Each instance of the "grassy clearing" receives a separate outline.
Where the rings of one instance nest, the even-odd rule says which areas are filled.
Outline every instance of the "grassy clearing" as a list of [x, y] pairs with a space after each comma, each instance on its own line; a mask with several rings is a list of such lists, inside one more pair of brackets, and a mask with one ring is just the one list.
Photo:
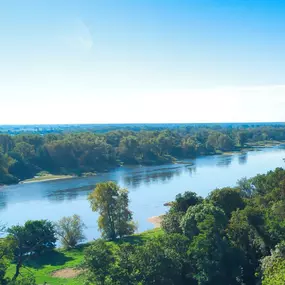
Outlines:
[[[46, 254], [36, 259], [28, 261], [25, 265], [21, 270], [21, 274], [24, 275], [29, 273], [33, 273], [36, 278], [37, 284], [44, 284], [45, 281], [49, 285], [74, 285], [83, 284], [82, 277], [70, 278], [61, 278], [53, 277], [52, 274], [55, 271], [67, 268], [77, 268], [82, 263], [84, 256], [84, 250], [89, 244], [88, 243], [78, 247], [75, 249], [67, 251], [60, 249], [54, 251]], [[126, 242], [133, 244], [141, 245], [145, 242], [150, 239], [158, 236], [162, 234], [162, 229], [154, 229], [142, 233], [123, 238], [122, 240], [110, 243], [116, 251], [117, 245]], [[15, 265], [12, 263], [7, 272], [7, 277], [12, 277], [15, 271]]]

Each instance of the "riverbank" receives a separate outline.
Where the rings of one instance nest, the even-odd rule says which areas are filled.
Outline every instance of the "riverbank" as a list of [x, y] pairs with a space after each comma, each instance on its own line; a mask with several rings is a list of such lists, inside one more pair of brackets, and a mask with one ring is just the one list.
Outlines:
[[[38, 258], [25, 263], [21, 270], [21, 275], [25, 275], [31, 273], [35, 276], [37, 284], [43, 284], [56, 285], [60, 284], [69, 285], [74, 285], [83, 284], [84, 281], [82, 276], [79, 275], [83, 272], [79, 268], [83, 261], [85, 248], [92, 244], [92, 242], [83, 244], [72, 250], [68, 250], [58, 249], [43, 255]], [[117, 242], [123, 243], [126, 242], [133, 244], [143, 244], [148, 240], [164, 233], [159, 229], [154, 229], [130, 236], [126, 237], [119, 241], [111, 242], [110, 243], [115, 251]], [[15, 271], [15, 264], [11, 264], [7, 273], [7, 277], [12, 277]]]
[[148, 222], [149, 222], [154, 225], [155, 228], [159, 228], [161, 227], [161, 223], [164, 215], [159, 215], [161, 216], [155, 216], [148, 218]]
[[67, 179], [75, 178], [77, 176], [67, 175], [46, 175], [42, 176], [36, 176], [30, 179], [27, 179], [19, 182], [19, 184], [23, 184], [39, 182], [43, 182], [56, 180]]
[[[169, 160], [155, 164], [147, 165], [140, 165], [143, 166], [153, 166], [169, 164], [182, 164], [186, 166], [184, 167], [189, 167], [195, 164], [190, 160], [194, 160], [198, 158], [216, 155], [233, 155], [239, 153], [244, 153], [256, 150], [262, 148], [274, 147], [280, 145], [284, 145], [285, 141], [260, 141], [262, 142], [248, 143], [243, 147], [235, 149], [231, 151], [226, 151], [222, 152], [218, 151], [210, 154], [207, 154], [191, 158], [172, 158], [172, 160]], [[87, 172], [80, 175], [76, 175], [73, 173], [68, 175], [52, 174], [38, 175], [34, 177], [18, 182], [18, 184], [34, 183], [39, 182], [44, 182], [56, 180], [70, 179], [74, 178], [83, 177], [90, 177], [98, 175], [94, 172]], [[99, 172], [100, 173], [105, 173], [118, 168], [122, 166], [136, 166], [134, 165], [121, 165], [114, 168], [111, 168], [105, 171]], [[5, 184], [1, 184], [0, 187], [7, 185]], [[12, 184], [7, 184], [10, 185]]]

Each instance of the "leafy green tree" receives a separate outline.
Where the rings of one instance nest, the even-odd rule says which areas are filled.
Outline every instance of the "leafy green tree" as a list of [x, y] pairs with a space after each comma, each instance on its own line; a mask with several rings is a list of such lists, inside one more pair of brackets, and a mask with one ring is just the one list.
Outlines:
[[183, 212], [186, 213], [187, 209], [191, 206], [193, 206], [202, 203], [203, 199], [203, 198], [199, 196], [194, 192], [187, 191], [182, 194], [180, 194], [176, 195], [175, 201], [172, 203], [171, 204], [171, 211], [179, 212]]
[[16, 144], [13, 150], [15, 152], [21, 155], [22, 158], [25, 159], [29, 160], [35, 157], [35, 151], [34, 146], [28, 143], [24, 142], [20, 142]]
[[229, 151], [234, 149], [234, 143], [232, 139], [228, 136], [224, 134], [221, 134], [218, 138], [218, 148], [223, 151]]
[[11, 242], [15, 244], [14, 254], [14, 258], [16, 265], [16, 271], [12, 280], [16, 280], [20, 273], [20, 269], [22, 266], [24, 261], [28, 258], [34, 254], [42, 254], [42, 253], [55, 248], [55, 243], [56, 241], [54, 225], [50, 221], [44, 220], [40, 220], [36, 221], [28, 221], [22, 226], [13, 226], [7, 230], [8, 234], [8, 238]]
[[208, 284], [213, 285], [217, 284], [221, 285], [236, 284], [242, 284], [242, 272], [241, 268], [242, 262], [242, 256], [239, 250], [232, 247], [228, 239], [216, 230], [216, 222], [212, 215], [208, 215], [203, 222], [199, 223], [199, 234], [193, 237], [191, 244], [188, 251], [193, 277], [197, 282], [200, 285]]
[[136, 246], [133, 245], [129, 243], [122, 243], [124, 244], [119, 244], [118, 250], [116, 253], [116, 263], [117, 265], [112, 273], [113, 284], [120, 285], [133, 285], [138, 284], [136, 280], [136, 273], [135, 269], [136, 267], [135, 262], [135, 258], [134, 258], [136, 250]]
[[85, 240], [85, 237], [83, 231], [85, 227], [85, 225], [81, 219], [79, 215], [74, 215], [70, 217], [64, 217], [57, 222], [56, 227], [56, 232], [59, 237], [62, 244], [66, 249], [74, 248], [77, 244]]
[[240, 132], [238, 132], [236, 136], [237, 137], [236, 141], [237, 139], [237, 144], [241, 146], [241, 147], [245, 147], [244, 146], [247, 140], [247, 133], [244, 131]]
[[126, 163], [137, 163], [137, 158], [139, 151], [139, 144], [138, 140], [135, 136], [131, 135], [130, 136], [124, 137], [121, 140], [118, 149], [120, 159]]
[[285, 243], [283, 240], [281, 243], [276, 246], [274, 250], [271, 251], [271, 255], [267, 256], [262, 259], [261, 265], [262, 281], [262, 285], [283, 285], [284, 283], [285, 265]]
[[269, 246], [270, 242], [266, 233], [265, 222], [263, 214], [260, 209], [247, 206], [244, 210], [237, 210], [233, 212], [228, 226], [227, 233], [228, 237], [236, 248], [238, 248], [242, 253], [244, 257], [244, 263], [242, 267], [243, 269], [244, 280], [246, 284], [255, 284], [257, 281], [255, 274], [257, 270], [260, 265], [260, 259], [264, 256], [268, 255], [270, 247]]
[[1, 238], [0, 241], [0, 282], [2, 279], [4, 283], [6, 272], [13, 258], [14, 243], [10, 240], [5, 238]]
[[208, 137], [206, 142], [205, 145], [206, 149], [207, 147], [208, 152], [214, 152], [219, 148], [218, 143], [219, 134], [215, 132], [212, 132]]
[[113, 279], [111, 277], [113, 273], [114, 267], [115, 258], [113, 254], [111, 246], [102, 240], [97, 240], [85, 250], [84, 257], [84, 267], [87, 271], [87, 278], [88, 284], [99, 284], [97, 285], [113, 284], [109, 282]]
[[254, 193], [254, 188], [250, 179], [247, 179], [245, 176], [237, 181], [237, 185], [240, 190], [243, 197], [248, 198], [252, 197]]
[[37, 285], [36, 281], [34, 276], [30, 273], [30, 274], [24, 276], [20, 276], [20, 277], [16, 279], [18, 280], [7, 280], [7, 285]]
[[228, 218], [230, 218], [232, 212], [236, 210], [237, 209], [242, 209], [245, 207], [245, 203], [242, 198], [240, 190], [235, 188], [225, 187], [227, 188], [217, 189], [211, 192], [208, 197], [209, 201], [215, 205], [216, 206], [220, 208], [224, 211]]
[[168, 248], [161, 239], [154, 239], [146, 242], [143, 246], [139, 246], [136, 250], [134, 256], [134, 262], [133, 260], [134, 268], [133, 270], [137, 283], [134, 284], [170, 284], [190, 284], [185, 282], [186, 277], [184, 274], [185, 264], [185, 260], [181, 252], [187, 253], [186, 252], [188, 240], [185, 241], [185, 237], [181, 237], [180, 241], [179, 243], [177, 237], [172, 243], [168, 242]]
[[162, 229], [167, 233], [171, 234], [172, 233], [182, 233], [182, 230], [180, 225], [181, 223], [182, 218], [184, 214], [185, 213], [181, 212], [169, 211], [169, 212], [164, 215], [163, 215], [162, 219], [161, 224]]
[[135, 229], [135, 226], [132, 220], [132, 214], [128, 207], [129, 201], [128, 197], [128, 193], [126, 189], [121, 189], [116, 183], [112, 182], [106, 182], [97, 184], [95, 190], [90, 194], [88, 198], [91, 204], [92, 211], [97, 211], [100, 215], [98, 221], [98, 225], [100, 230], [102, 231], [103, 237], [113, 240], [118, 237], [122, 237], [133, 233]]
[[263, 274], [262, 285], [284, 285], [285, 267], [285, 260], [278, 258], [280, 259], [276, 259], [270, 268], [266, 269]]
[[224, 230], [227, 223], [227, 218], [223, 210], [209, 203], [201, 203], [203, 204], [198, 204], [192, 207], [189, 207], [186, 213], [183, 217], [181, 221], [181, 227], [184, 234], [191, 240], [200, 233], [200, 224], [203, 224], [204, 221], [209, 219], [213, 220], [212, 227], [214, 227], [215, 231], [220, 233]]

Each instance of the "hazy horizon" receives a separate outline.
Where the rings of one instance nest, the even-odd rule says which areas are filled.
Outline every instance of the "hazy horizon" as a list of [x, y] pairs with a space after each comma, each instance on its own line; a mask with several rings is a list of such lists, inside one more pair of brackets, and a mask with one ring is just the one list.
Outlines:
[[150, 123], [100, 123], [56, 123], [48, 124], [50, 123], [42, 124], [0, 124], [0, 127], [19, 126], [127, 126], [132, 125], [136, 126], [151, 125], [205, 125], [240, 125], [244, 124], [261, 125], [272, 125], [276, 124], [280, 125], [285, 124], [285, 121], [275, 122], [277, 121], [262, 121], [258, 122], [254, 121], [248, 121], [246, 122], [188, 122], [174, 123], [170, 122], [154, 123], [150, 122]]

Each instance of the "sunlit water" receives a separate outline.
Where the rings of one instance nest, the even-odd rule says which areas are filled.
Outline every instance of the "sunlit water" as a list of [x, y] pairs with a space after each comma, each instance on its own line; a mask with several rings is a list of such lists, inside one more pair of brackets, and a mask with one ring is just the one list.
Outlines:
[[234, 186], [240, 177], [251, 177], [259, 173], [265, 173], [278, 167], [284, 167], [285, 146], [261, 149], [241, 154], [207, 156], [188, 161], [194, 165], [181, 164], [146, 167], [122, 167], [112, 172], [99, 174], [95, 177], [81, 178], [7, 186], [0, 188], [0, 220], [9, 225], [21, 224], [30, 219], [49, 219], [57, 222], [61, 217], [76, 214], [81, 216], [87, 226], [86, 233], [88, 240], [98, 237], [97, 221], [98, 215], [91, 211], [87, 197], [98, 182], [112, 180], [118, 182], [120, 186], [128, 188], [130, 192], [131, 208], [134, 215], [134, 220], [138, 222], [138, 230], [143, 231], [154, 227], [146, 220], [150, 217], [162, 214], [167, 210], [163, 204], [174, 199], [176, 194], [189, 190], [194, 191], [205, 197], [212, 190], [218, 187]]

